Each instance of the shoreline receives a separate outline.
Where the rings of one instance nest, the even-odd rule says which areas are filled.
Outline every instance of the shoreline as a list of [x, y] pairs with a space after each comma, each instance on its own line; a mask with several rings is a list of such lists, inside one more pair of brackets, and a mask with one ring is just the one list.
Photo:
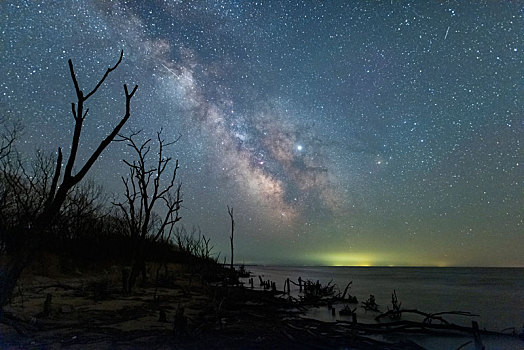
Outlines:
[[[174, 348], [205, 349], [232, 348], [237, 349], [256, 348], [303, 348], [314, 349], [351, 347], [355, 349], [425, 349], [412, 341], [413, 333], [400, 331], [372, 332], [371, 325], [362, 323], [355, 327], [344, 322], [325, 322], [305, 317], [306, 309], [284, 297], [276, 297], [273, 292], [228, 285], [202, 283], [196, 275], [177, 271], [171, 285], [160, 287], [146, 284], [127, 296], [119, 291], [118, 276], [107, 272], [82, 276], [61, 276], [49, 277], [25, 275], [20, 284], [19, 293], [14, 297], [11, 306], [5, 309], [6, 317], [0, 325], [0, 342], [5, 348], [44, 349], [107, 349]], [[42, 314], [48, 294], [52, 295], [48, 314]], [[182, 306], [184, 321], [177, 326], [176, 315]], [[166, 319], [161, 320], [162, 311]]]

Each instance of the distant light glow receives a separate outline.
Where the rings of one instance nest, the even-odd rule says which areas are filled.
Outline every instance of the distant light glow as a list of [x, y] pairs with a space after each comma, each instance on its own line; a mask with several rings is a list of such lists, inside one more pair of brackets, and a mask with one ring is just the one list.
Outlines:
[[317, 254], [313, 254], [311, 263], [312, 265], [331, 266], [353, 266], [357, 267], [388, 266], [426, 266], [445, 267], [454, 265], [449, 262], [438, 259], [434, 259], [423, 256], [408, 256], [401, 254], [386, 252], [375, 251], [371, 252], [328, 252]]
[[301, 145], [297, 145], [297, 149], [298, 151], [302, 151], [303, 150], [303, 146]]

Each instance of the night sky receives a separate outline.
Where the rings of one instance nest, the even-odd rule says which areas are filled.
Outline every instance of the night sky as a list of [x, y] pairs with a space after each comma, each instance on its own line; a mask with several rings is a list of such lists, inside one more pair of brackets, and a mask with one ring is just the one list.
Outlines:
[[[124, 49], [124, 61], [90, 102], [79, 160], [83, 160], [124, 114], [123, 83], [140, 85], [132, 103], [132, 116], [123, 133], [142, 130], [142, 137], [153, 137], [162, 126], [167, 138], [182, 137], [169, 151], [180, 162], [184, 201], [181, 221], [187, 228], [198, 225], [224, 257], [229, 255], [229, 218], [226, 205], [234, 206], [236, 223], [235, 256], [238, 262], [275, 264], [485, 266], [524, 266], [523, 184], [524, 78], [524, 3], [520, 1], [201, 1], [4, 1], [0, 2], [0, 111], [3, 117], [24, 122], [26, 132], [17, 147], [30, 159], [37, 148], [52, 152], [62, 145], [67, 155], [73, 123], [70, 104], [76, 100], [66, 61], [72, 58], [81, 86], [89, 91]], [[121, 142], [108, 147], [89, 175], [114, 197], [124, 192], [120, 177], [128, 172], [121, 160], [131, 155]]]

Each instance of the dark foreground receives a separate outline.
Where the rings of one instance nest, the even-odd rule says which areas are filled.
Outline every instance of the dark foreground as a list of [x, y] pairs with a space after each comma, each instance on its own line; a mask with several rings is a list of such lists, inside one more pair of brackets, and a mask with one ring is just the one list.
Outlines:
[[453, 335], [451, 330], [426, 329], [403, 323], [388, 328], [346, 323], [328, 323], [301, 317], [302, 306], [284, 296], [278, 297], [270, 291], [257, 291], [238, 286], [202, 283], [197, 276], [185, 273], [173, 273], [170, 280], [164, 280], [162, 286], [145, 285], [126, 295], [119, 290], [118, 275], [116, 271], [106, 271], [103, 275], [56, 277], [25, 276], [10, 306], [6, 308], [0, 327], [0, 349], [239, 349], [408, 349], [424, 349], [408, 339], [412, 332]]

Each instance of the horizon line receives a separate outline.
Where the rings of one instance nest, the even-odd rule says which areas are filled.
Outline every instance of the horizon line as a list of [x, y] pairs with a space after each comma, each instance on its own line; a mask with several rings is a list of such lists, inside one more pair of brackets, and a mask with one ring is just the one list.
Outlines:
[[456, 265], [449, 265], [445, 266], [433, 265], [332, 265], [320, 264], [316, 265], [304, 264], [289, 264], [255, 263], [245, 263], [243, 264], [234, 264], [238, 266], [242, 265], [247, 266], [253, 266], [276, 267], [343, 267], [366, 268], [524, 268], [524, 265], [518, 266], [519, 265], [497, 266], [490, 266]]

